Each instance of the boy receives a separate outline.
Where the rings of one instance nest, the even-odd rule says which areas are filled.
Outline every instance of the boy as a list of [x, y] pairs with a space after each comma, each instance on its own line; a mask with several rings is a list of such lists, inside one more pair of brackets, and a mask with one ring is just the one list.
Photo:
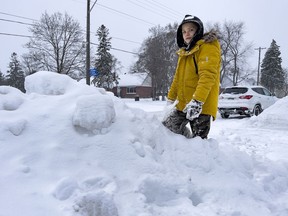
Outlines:
[[[180, 48], [177, 53], [179, 57], [175, 75], [168, 94], [168, 102], [172, 103], [177, 100], [176, 108], [163, 122], [164, 125], [174, 133], [181, 134], [188, 138], [199, 136], [203, 139], [207, 138], [210, 129], [211, 117], [215, 120], [217, 112], [220, 78], [221, 51], [220, 46], [215, 33], [211, 32], [207, 34], [203, 35], [204, 30], [202, 21], [198, 17], [187, 14], [177, 29], [177, 43]], [[192, 134], [188, 128], [186, 127], [187, 123], [190, 123]]]

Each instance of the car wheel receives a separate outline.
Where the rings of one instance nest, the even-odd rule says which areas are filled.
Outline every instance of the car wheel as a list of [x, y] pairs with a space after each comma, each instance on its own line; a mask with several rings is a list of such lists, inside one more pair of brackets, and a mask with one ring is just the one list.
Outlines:
[[261, 106], [259, 105], [255, 105], [253, 113], [256, 117], [257, 116], [262, 112]]
[[229, 114], [225, 113], [224, 113], [220, 115], [222, 116], [221, 117], [226, 119], [229, 118]]

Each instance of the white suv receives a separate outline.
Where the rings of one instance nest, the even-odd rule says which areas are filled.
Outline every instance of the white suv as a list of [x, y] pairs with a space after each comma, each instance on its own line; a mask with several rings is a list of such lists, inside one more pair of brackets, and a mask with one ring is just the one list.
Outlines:
[[277, 98], [267, 89], [261, 86], [234, 86], [225, 88], [223, 92], [219, 96], [219, 100], [218, 109], [220, 114], [222, 118], [227, 118], [233, 114], [249, 116], [255, 115], [259, 115], [262, 111], [276, 102]]

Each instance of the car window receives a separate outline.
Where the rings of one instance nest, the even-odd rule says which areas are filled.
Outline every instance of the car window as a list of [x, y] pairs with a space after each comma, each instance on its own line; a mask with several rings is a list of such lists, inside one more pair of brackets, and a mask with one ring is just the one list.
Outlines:
[[265, 95], [263, 88], [257, 87], [252, 88], [253, 91], [259, 94], [264, 95]]
[[248, 90], [248, 88], [242, 87], [244, 88], [240, 87], [232, 87], [230, 88], [226, 88], [223, 92], [223, 94], [242, 94], [247, 92]]
[[263, 90], [264, 90], [265, 95], [270, 96], [272, 96], [272, 93], [268, 90], [264, 88]]

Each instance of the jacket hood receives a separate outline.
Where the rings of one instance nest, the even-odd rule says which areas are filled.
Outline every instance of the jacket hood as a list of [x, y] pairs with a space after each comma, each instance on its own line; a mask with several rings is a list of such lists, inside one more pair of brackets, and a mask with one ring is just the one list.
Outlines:
[[[189, 50], [194, 46], [196, 42], [202, 38], [203, 36], [204, 29], [202, 21], [197, 17], [192, 15], [185, 15], [185, 16], [181, 23], [178, 27], [177, 32], [177, 39], [176, 37], [178, 47], [180, 48], [184, 48], [183, 47], [187, 50]], [[198, 28], [190, 43], [188, 44], [185, 43], [183, 38], [182, 31], [182, 25], [186, 23], [192, 23], [196, 24]]]
[[209, 43], [214, 42], [212, 41], [218, 40], [218, 35], [216, 31], [214, 30], [212, 30], [204, 34], [202, 40], [203, 38], [204, 42]]

